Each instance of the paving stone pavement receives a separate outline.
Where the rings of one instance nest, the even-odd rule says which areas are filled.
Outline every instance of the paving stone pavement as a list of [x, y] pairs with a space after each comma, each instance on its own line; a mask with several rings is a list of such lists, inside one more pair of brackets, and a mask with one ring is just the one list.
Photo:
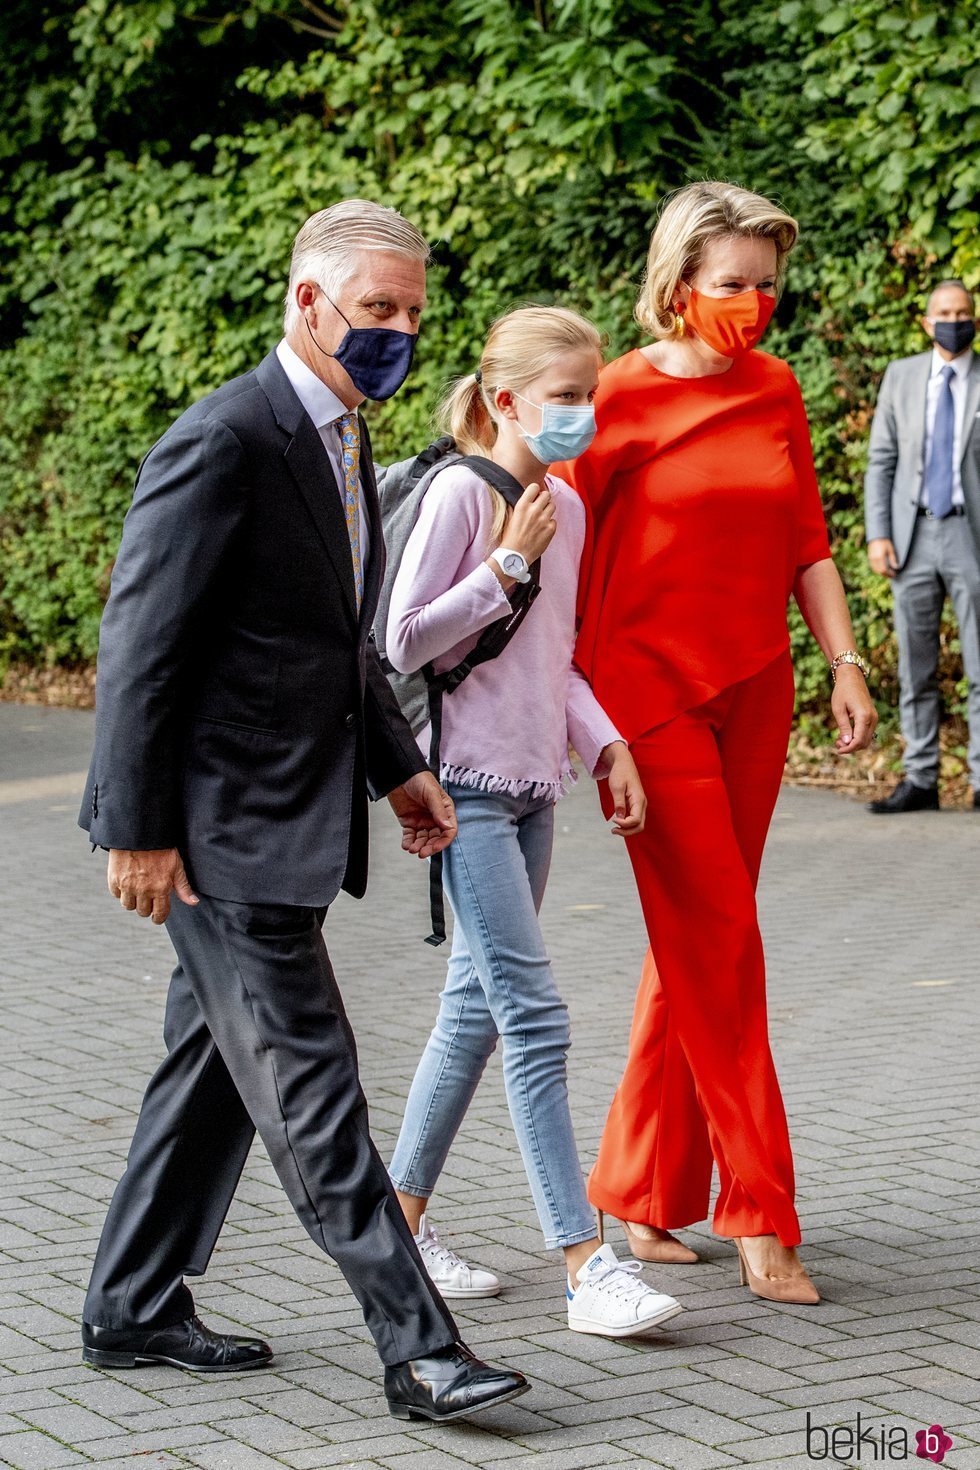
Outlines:
[[[448, 1166], [433, 1217], [453, 1245], [504, 1278], [500, 1298], [457, 1306], [463, 1334], [476, 1349], [527, 1370], [534, 1389], [519, 1402], [457, 1426], [402, 1425], [387, 1415], [371, 1340], [341, 1276], [298, 1227], [261, 1149], [254, 1150], [211, 1268], [195, 1296], [211, 1324], [268, 1335], [277, 1351], [271, 1370], [213, 1380], [158, 1367], [108, 1375], [80, 1364], [77, 1317], [104, 1210], [124, 1159], [143, 1085], [161, 1052], [160, 1022], [172, 953], [165, 933], [116, 909], [104, 891], [104, 865], [73, 825], [93, 717], [77, 712], [0, 705], [0, 986], [0, 1464], [26, 1470], [78, 1465], [254, 1470], [345, 1466], [352, 1470], [498, 1470], [650, 1465], [676, 1470], [916, 1461], [915, 1431], [939, 1423], [953, 1439], [945, 1466], [980, 1470], [980, 1162], [976, 1134], [980, 1006], [980, 817], [961, 812], [874, 820], [849, 798], [785, 789], [775, 818], [760, 897], [769, 957], [772, 1035], [795, 1143], [806, 1260], [827, 1298], [818, 1309], [767, 1307], [738, 1287], [735, 1251], [702, 1226], [689, 1233], [704, 1262], [659, 1273], [687, 1311], [656, 1336], [624, 1343], [576, 1335], [564, 1326], [561, 1264], [543, 1251], [495, 1065], [491, 1065]], [[543, 921], [574, 1024], [569, 1078], [583, 1162], [590, 1162], [622, 1060], [644, 939], [624, 851], [605, 830], [585, 780], [559, 808], [557, 852]], [[377, 810], [372, 890], [361, 905], [342, 897], [328, 919], [327, 936], [357, 1035], [376, 1138], [389, 1154], [413, 1069], [433, 1017], [444, 958], [425, 945], [425, 870], [398, 851], [393, 822]], [[858, 1413], [866, 1438], [852, 1443]]]

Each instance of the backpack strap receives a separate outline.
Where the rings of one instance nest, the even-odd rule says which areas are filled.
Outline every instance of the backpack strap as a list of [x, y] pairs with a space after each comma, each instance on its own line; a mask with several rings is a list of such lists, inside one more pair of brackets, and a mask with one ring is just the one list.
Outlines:
[[[416, 484], [432, 469], [450, 456], [456, 454], [455, 440], [449, 435], [443, 435], [418, 454], [409, 471], [409, 479]], [[459, 463], [459, 458], [453, 458], [452, 463]]]
[[454, 462], [468, 466], [502, 495], [511, 507], [515, 507], [526, 489], [511, 473], [488, 458], [478, 455], [464, 455]]
[[[450, 693], [458, 687], [475, 667], [499, 656], [518, 631], [540, 591], [540, 557], [529, 566], [530, 580], [526, 583], [518, 583], [508, 595], [512, 610], [483, 630], [476, 644], [467, 656], [451, 669], [437, 675], [430, 663], [424, 670], [430, 693], [435, 687], [442, 693]], [[513, 508], [520, 499], [525, 488], [514, 476], [490, 460], [476, 455], [462, 458], [455, 463], [467, 465], [494, 486]]]
[[[439, 781], [443, 696], [453, 692], [476, 667], [499, 656], [516, 634], [541, 590], [540, 577], [540, 557], [529, 567], [530, 579], [527, 583], [518, 583], [508, 596], [512, 609], [482, 631], [476, 644], [467, 656], [451, 669], [437, 675], [431, 662], [423, 668], [428, 690], [430, 725], [429, 766]], [[473, 455], [454, 461], [472, 469], [502, 494], [511, 507], [515, 506], [525, 490], [515, 477], [489, 459]], [[425, 942], [436, 947], [446, 939], [445, 911], [442, 878], [442, 852], [429, 858], [429, 894], [432, 931]]]

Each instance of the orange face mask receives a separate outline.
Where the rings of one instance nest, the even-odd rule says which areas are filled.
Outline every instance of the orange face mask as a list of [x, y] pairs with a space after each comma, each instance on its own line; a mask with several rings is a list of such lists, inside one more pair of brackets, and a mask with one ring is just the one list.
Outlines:
[[685, 323], [705, 344], [726, 357], [734, 359], [754, 348], [762, 338], [775, 308], [775, 298], [755, 290], [748, 290], [731, 297], [717, 298], [703, 295], [692, 287], [684, 316]]

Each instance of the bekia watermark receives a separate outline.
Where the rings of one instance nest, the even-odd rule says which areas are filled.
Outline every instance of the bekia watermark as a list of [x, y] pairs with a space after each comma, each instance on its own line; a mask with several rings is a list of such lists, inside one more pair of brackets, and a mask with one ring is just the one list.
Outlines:
[[809, 1411], [806, 1416], [806, 1456], [813, 1461], [836, 1461], [844, 1465], [864, 1461], [869, 1463], [906, 1460], [912, 1457], [941, 1464], [954, 1442], [938, 1423], [914, 1433], [914, 1448], [904, 1425], [887, 1425], [864, 1421], [858, 1411], [855, 1424], [826, 1426], [815, 1423]]
[[916, 1436], [917, 1447], [916, 1454], [918, 1458], [931, 1460], [935, 1463], [942, 1463], [946, 1453], [952, 1448], [953, 1441], [939, 1425], [933, 1425], [929, 1429], [917, 1431]]

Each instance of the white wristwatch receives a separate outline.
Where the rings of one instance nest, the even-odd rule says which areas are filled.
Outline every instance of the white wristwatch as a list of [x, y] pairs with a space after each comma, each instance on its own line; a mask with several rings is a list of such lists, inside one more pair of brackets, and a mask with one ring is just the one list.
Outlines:
[[491, 554], [491, 558], [495, 560], [505, 575], [512, 578], [521, 583], [527, 583], [530, 579], [529, 565], [522, 553], [503, 547], [498, 547]]

